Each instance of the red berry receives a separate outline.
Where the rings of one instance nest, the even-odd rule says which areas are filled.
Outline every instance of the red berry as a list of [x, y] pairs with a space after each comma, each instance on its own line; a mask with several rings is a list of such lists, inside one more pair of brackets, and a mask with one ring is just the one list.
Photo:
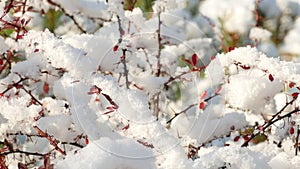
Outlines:
[[272, 81], [274, 80], [274, 78], [272, 74], [269, 74], [269, 80]]
[[293, 93], [292, 92], [292, 96], [295, 100], [298, 96], [300, 94], [297, 92]]
[[118, 45], [115, 45], [113, 48], [113, 50], [114, 52], [118, 50]]
[[291, 88], [296, 84], [294, 82], [290, 82], [289, 85], [290, 89]]
[[234, 138], [234, 142], [237, 142], [239, 140], [240, 136], [237, 136]]
[[250, 138], [246, 135], [247, 136], [243, 136], [243, 139], [246, 141]]
[[230, 46], [228, 50], [229, 53], [231, 51], [234, 50], [234, 47]]
[[294, 128], [292, 126], [289, 131], [291, 135], [294, 134]]
[[87, 136], [85, 139], [85, 143], [88, 144], [89, 144], [89, 140]]
[[205, 106], [205, 103], [203, 102], [201, 102], [199, 106], [200, 109], [203, 110]]

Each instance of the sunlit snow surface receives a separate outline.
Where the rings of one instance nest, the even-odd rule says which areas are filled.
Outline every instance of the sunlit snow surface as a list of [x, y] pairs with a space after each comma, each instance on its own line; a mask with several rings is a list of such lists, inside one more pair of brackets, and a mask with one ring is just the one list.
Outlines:
[[[9, 38], [0, 38], [0, 52], [4, 53], [9, 49], [20, 51], [26, 56], [25, 60], [12, 63], [10, 72], [0, 80], [0, 91], [5, 91], [9, 85], [19, 81], [21, 77], [29, 78], [28, 82], [24, 83], [30, 94], [38, 98], [41, 104], [32, 104], [32, 98], [24, 89], [17, 93], [18, 89], [14, 86], [0, 100], [0, 122], [1, 140], [5, 138], [7, 133], [23, 133], [38, 134], [33, 125], [37, 127], [59, 141], [58, 146], [63, 147], [67, 155], [65, 156], [56, 151], [45, 137], [33, 137], [32, 140], [24, 136], [17, 136], [18, 149], [25, 151], [44, 153], [54, 150], [56, 156], [51, 156], [51, 164], [60, 169], [71, 168], [102, 169], [149, 169], [158, 168], [165, 169], [218, 168], [222, 167], [250, 169], [273, 168], [300, 168], [300, 157], [295, 155], [295, 135], [289, 134], [290, 120], [295, 121], [295, 131], [300, 122], [300, 118], [295, 114], [289, 119], [281, 120], [274, 124], [268, 134], [268, 139], [258, 144], [252, 143], [247, 147], [240, 147], [246, 141], [242, 138], [234, 140], [245, 127], [264, 123], [265, 119], [269, 119], [292, 99], [291, 94], [298, 91], [296, 87], [300, 85], [300, 66], [298, 57], [291, 62], [284, 61], [278, 55], [299, 56], [300, 22], [300, 0], [263, 0], [258, 7], [268, 21], [265, 29], [255, 27], [255, 0], [227, 1], [208, 0], [200, 1], [174, 0], [170, 1], [160, 0], [155, 1], [149, 18], [145, 18], [141, 9], [136, 8], [131, 11], [124, 11], [121, 0], [86, 0], [62, 1], [54, 0], [70, 14], [77, 15], [78, 21], [88, 33], [80, 33], [77, 27], [69, 20], [55, 30], [56, 36], [48, 30], [40, 30], [40, 17], [33, 14], [26, 14], [25, 18], [33, 16], [29, 32], [17, 42]], [[220, 52], [221, 36], [223, 30], [233, 34], [239, 34], [256, 42], [258, 47], [247, 45], [226, 52]], [[267, 27], [277, 24], [275, 20], [279, 15], [282, 23], [290, 27], [279, 45], [271, 42], [274, 31]], [[28, 3], [39, 9], [48, 10], [51, 6], [46, 0], [37, 2], [29, 0]], [[10, 154], [6, 158], [9, 168], [17, 168], [19, 159]], [[154, 115], [155, 106], [151, 105], [159, 93], [159, 116]], [[192, 157], [187, 156], [191, 149], [188, 145], [202, 146]], [[104, 20], [101, 25], [89, 24], [92, 17], [100, 17]], [[127, 80], [124, 74], [124, 64], [121, 60], [125, 50], [127, 74], [129, 90], [126, 86]], [[287, 113], [299, 105], [300, 99], [296, 99], [294, 103], [285, 109]], [[82, 148], [61, 143], [73, 143], [79, 135], [79, 143]], [[158, 14], [161, 19], [160, 29], [161, 39], [158, 39]], [[193, 67], [206, 67], [204, 72], [193, 71]], [[159, 57], [162, 73], [156, 77]], [[193, 16], [190, 11], [194, 8], [201, 13]], [[196, 65], [188, 65], [194, 62], [193, 54], [197, 54]], [[0, 14], [3, 14], [3, 2], [0, 2]], [[45, 93], [45, 81], [49, 87], [49, 93]], [[35, 167], [43, 166], [43, 161], [39, 161]], [[40, 117], [41, 108], [45, 113]], [[121, 24], [124, 34], [120, 30], [119, 24]], [[282, 142], [281, 147], [274, 143]], [[294, 87], [287, 87], [292, 82]], [[204, 107], [200, 106], [203, 101]]]

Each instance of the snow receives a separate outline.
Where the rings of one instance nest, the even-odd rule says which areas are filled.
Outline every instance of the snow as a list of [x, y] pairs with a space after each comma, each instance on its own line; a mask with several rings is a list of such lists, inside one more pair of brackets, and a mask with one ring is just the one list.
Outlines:
[[[155, 168], [155, 162], [152, 152], [146, 148], [131, 139], [127, 139], [113, 140], [105, 137], [98, 140], [92, 142], [81, 151], [74, 155], [70, 154], [65, 160], [57, 164], [57, 169], [70, 168], [84, 168], [91, 169], [100, 167], [104, 169], [116, 168], [129, 168], [136, 169], [141, 168], [150, 169]], [[83, 160], [88, 159], [90, 160]]]
[[0, 37], [0, 53], [4, 53], [8, 48], [8, 47], [5, 43], [3, 37]]
[[199, 9], [206, 16], [212, 19], [220, 28], [223, 24], [225, 30], [229, 31], [230, 32], [245, 33], [251, 25], [255, 24], [254, 23], [252, 12], [254, 9], [254, 4], [252, 0], [244, 0], [237, 3], [233, 0], [220, 1], [216, 0], [205, 0], [201, 5]]
[[21, 62], [20, 62], [12, 68], [12, 72], [20, 73], [22, 75], [26, 77], [28, 77], [32, 79], [38, 79], [40, 75], [40, 71], [41, 69], [39, 65], [40, 65], [42, 61], [41, 62], [40, 58], [31, 58], [31, 59]]
[[63, 7], [68, 10], [69, 10], [73, 13], [74, 12], [79, 12], [85, 15], [92, 17], [96, 17], [102, 14], [102, 11], [107, 10], [107, 6], [103, 1], [95, 0], [76, 0], [71, 3], [70, 3], [67, 1], [60, 1], [62, 0], [55, 2], [58, 3]]
[[258, 40], [267, 40], [271, 37], [272, 33], [267, 30], [261, 28], [255, 27], [251, 29], [250, 32], [249, 38], [251, 39]]
[[[263, 111], [265, 105], [269, 103], [271, 101], [267, 98], [273, 98], [275, 94], [280, 92], [282, 85], [280, 82], [276, 81], [271, 82], [267, 77], [258, 77], [246, 75], [235, 75], [237, 76], [233, 76], [229, 79], [230, 83], [225, 89], [226, 93], [225, 97], [228, 99], [228, 103], [234, 107], [239, 107], [248, 110], [248, 109], [252, 110], [257, 113], [259, 113]], [[239, 88], [239, 86], [243, 86], [243, 88]], [[255, 74], [255, 72], [251, 73]]]
[[[0, 100], [1, 105], [0, 109], [1, 113], [1, 117], [3, 118], [2, 122], [0, 127], [1, 133], [12, 132], [18, 131], [21, 130], [25, 132], [30, 132], [32, 124], [34, 124], [34, 117], [38, 116], [38, 112], [39, 112], [41, 108], [37, 106], [33, 106], [27, 107], [28, 102], [26, 97], [22, 98], [14, 98], [8, 101], [6, 99], [2, 98]], [[3, 122], [4, 119], [5, 122]]]
[[277, 0], [278, 5], [281, 9], [283, 12], [288, 13], [293, 16], [299, 15], [300, 9], [299, 11], [300, 4], [299, 0]]
[[281, 51], [285, 53], [289, 53], [299, 55], [300, 53], [299, 49], [300, 41], [299, 43], [300, 31], [300, 18], [298, 18], [295, 22], [294, 28], [288, 32], [287, 36], [285, 38], [284, 43], [281, 49]]
[[241, 168], [245, 169], [249, 169], [270, 168], [270, 166], [265, 162], [263, 154], [256, 152], [249, 151], [249, 150], [245, 148], [241, 148], [237, 146], [232, 146], [230, 147], [224, 147], [217, 149], [216, 148], [211, 152], [203, 155], [201, 159], [197, 159], [196, 162], [196, 167], [203, 168], [216, 168], [224, 166], [236, 169]]
[[[178, 0], [174, 1], [156, 0], [148, 10], [154, 10], [146, 15], [138, 2], [133, 10], [125, 10], [122, 0], [96, 0], [52, 1], [60, 5], [55, 7], [50, 1], [43, 0], [38, 2], [28, 0], [26, 10], [31, 4], [36, 11], [12, 12], [2, 16], [0, 22], [1, 28], [19, 17], [32, 19], [23, 37], [15, 40], [16, 30], [9, 36], [1, 29], [0, 44], [0, 140], [4, 163], [9, 168], [18, 168], [21, 162], [33, 168], [49, 168], [45, 154], [50, 153], [50, 163], [56, 168], [142, 168], [157, 169], [242, 168], [248, 169], [269, 168], [300, 168], [299, 156], [295, 156], [300, 118], [298, 113], [300, 77], [299, 48], [299, 0], [265, 0], [259, 2], [258, 7], [264, 18], [256, 23], [255, 0], [235, 1], [231, 0], [221, 1], [212, 0], [196, 1]], [[50, 7], [56, 10], [63, 8], [69, 15], [61, 14], [59, 26], [51, 32], [41, 24], [46, 16], [38, 11], [47, 12]], [[1, 1], [0, 8], [1, 16], [5, 4]]]
[[266, 18], [273, 18], [279, 16], [281, 11], [280, 10], [279, 5], [276, 0], [264, 0], [259, 3], [259, 10], [260, 8], [262, 12], [263, 11], [266, 16]]

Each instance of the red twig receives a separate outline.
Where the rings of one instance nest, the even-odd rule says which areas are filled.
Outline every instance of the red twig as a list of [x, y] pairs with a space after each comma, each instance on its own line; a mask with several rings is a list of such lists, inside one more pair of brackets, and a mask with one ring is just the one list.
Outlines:
[[119, 107], [113, 100], [109, 95], [102, 93], [101, 93], [109, 102], [115, 109], [118, 109]]
[[12, 84], [9, 84], [6, 89], [2, 92], [0, 94], [3, 95], [10, 90], [15, 87], [18, 88], [23, 87], [20, 83], [28, 79], [29, 78], [24, 78], [20, 77], [20, 80]]
[[[258, 135], [265, 131], [268, 127], [272, 125], [278, 121], [283, 119], [287, 117], [289, 117], [293, 114], [300, 111], [299, 110], [297, 107], [295, 109], [288, 113], [282, 116], [279, 115], [284, 111], [287, 106], [293, 103], [296, 99], [297, 98], [293, 98], [290, 102], [286, 103], [286, 105], [279, 111], [274, 115], [273, 116], [270, 120], [266, 121], [262, 126], [258, 126], [258, 129], [253, 132], [249, 138], [249, 139], [244, 142], [241, 146], [242, 147], [246, 147], [250, 141]], [[253, 133], [256, 132], [255, 134]]]
[[[168, 124], [172, 122], [177, 116], [181, 114], [186, 113], [186, 111], [187, 111], [195, 106], [196, 106], [200, 103], [195, 103], [191, 105], [190, 105], [186, 108], [180, 112], [179, 113], [175, 113], [173, 117], [169, 120], [166, 122]], [[217, 93], [216, 91], [215, 94], [203, 100], [203, 102], [207, 102], [220, 94], [218, 92]]]
[[47, 139], [52, 146], [54, 146], [55, 150], [59, 151], [62, 155], [66, 155], [65, 151], [64, 151], [60, 148], [58, 146], [56, 142], [56, 140], [54, 140], [46, 133], [39, 128], [40, 127], [35, 126], [34, 127], [37, 131], [39, 135]]

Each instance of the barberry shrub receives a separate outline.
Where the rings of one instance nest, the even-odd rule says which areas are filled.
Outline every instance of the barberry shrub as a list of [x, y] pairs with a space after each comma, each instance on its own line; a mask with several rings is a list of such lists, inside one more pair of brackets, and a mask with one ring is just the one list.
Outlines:
[[7, 0], [0, 3], [0, 168], [39, 168], [43, 169], [62, 168], [221, 168], [274, 168], [281, 166], [288, 168], [299, 168], [300, 164], [298, 155], [299, 147], [299, 102], [300, 78], [299, 51], [300, 37], [299, 28], [300, 2], [293, 0], [282, 1], [276, 0], [235, 1], [199, 0], [188, 1], [146, 0], [109, 0], [89, 1], [45, 0], [41, 1], [25, 0]]

